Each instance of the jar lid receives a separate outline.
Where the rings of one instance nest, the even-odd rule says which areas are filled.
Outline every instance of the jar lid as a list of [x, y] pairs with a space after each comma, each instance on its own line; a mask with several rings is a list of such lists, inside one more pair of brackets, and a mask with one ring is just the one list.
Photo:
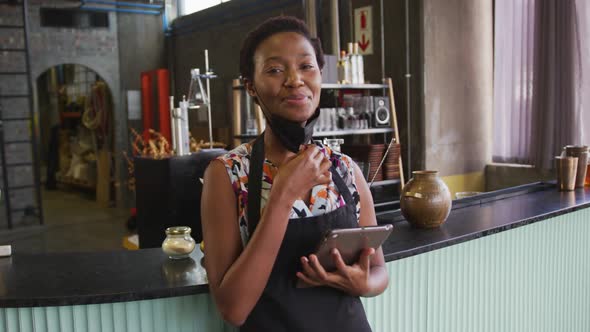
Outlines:
[[588, 151], [589, 147], [584, 145], [578, 145], [580, 146], [574, 145], [568, 145], [563, 148], [563, 149], [571, 151], [580, 152], [584, 152]]
[[187, 226], [173, 226], [175, 227], [170, 227], [165, 230], [167, 231], [165, 231], [167, 235], [179, 235], [190, 234], [191, 232], [191, 228]]

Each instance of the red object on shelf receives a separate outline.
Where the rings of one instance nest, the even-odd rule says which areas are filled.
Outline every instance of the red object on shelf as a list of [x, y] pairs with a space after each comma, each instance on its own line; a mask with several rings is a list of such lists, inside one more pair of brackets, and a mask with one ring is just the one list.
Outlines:
[[149, 72], [141, 72], [141, 101], [142, 111], [143, 133], [143, 138], [146, 143], [149, 139], [149, 129], [153, 128], [153, 110], [152, 112], [153, 103], [152, 88], [152, 78]]
[[164, 69], [160, 69], [156, 71], [158, 90], [158, 101], [159, 121], [159, 125], [160, 133], [166, 138], [169, 143], [171, 143], [171, 129], [170, 108], [169, 95], [170, 97], [169, 78], [169, 74], [168, 70]]
[[[150, 71], [141, 73], [142, 116], [143, 120], [143, 136], [146, 143], [149, 138], [149, 129], [153, 129], [158, 131], [171, 143], [171, 131], [169, 98], [170, 92], [169, 71], [166, 69], [157, 69]], [[157, 128], [154, 119], [156, 113], [157, 115]]]

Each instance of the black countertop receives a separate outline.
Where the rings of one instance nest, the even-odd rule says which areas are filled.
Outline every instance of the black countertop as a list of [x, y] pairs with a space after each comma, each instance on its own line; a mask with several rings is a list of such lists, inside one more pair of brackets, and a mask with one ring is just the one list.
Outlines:
[[95, 252], [89, 253], [16, 254], [11, 257], [0, 258], [0, 307], [34, 307], [132, 301], [188, 295], [208, 291], [206, 274], [200, 263], [202, 252], [196, 248], [189, 258], [181, 260], [170, 260], [159, 247], [134, 251]]
[[446, 222], [440, 228], [426, 229], [418, 229], [413, 227], [405, 220], [399, 211], [378, 215], [378, 224], [394, 223], [394, 231], [383, 246], [385, 261], [391, 261], [415, 255], [464, 242], [529, 224], [581, 209], [590, 207], [590, 188], [578, 189], [568, 192], [558, 192], [554, 183], [537, 183], [528, 185], [491, 192], [475, 197], [453, 201], [453, 208]]
[[[208, 291], [205, 271], [200, 264], [202, 253], [197, 249], [193, 252], [190, 259], [175, 261], [169, 260], [159, 248], [133, 251], [51, 254], [16, 254], [11, 257], [0, 258], [0, 307], [31, 307], [131, 301], [195, 294]], [[504, 231], [590, 206], [590, 189], [579, 189], [573, 192], [558, 192], [553, 184], [538, 183], [486, 194], [477, 197], [454, 201], [454, 207], [448, 219], [440, 228], [423, 230], [411, 227], [397, 211], [378, 215], [378, 223], [394, 222], [394, 231], [383, 247], [386, 260], [391, 261], [411, 256]]]

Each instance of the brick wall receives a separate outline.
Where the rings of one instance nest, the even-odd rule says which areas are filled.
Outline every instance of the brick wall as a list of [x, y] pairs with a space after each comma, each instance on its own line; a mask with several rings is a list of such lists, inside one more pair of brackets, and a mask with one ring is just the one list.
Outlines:
[[78, 5], [76, 2], [60, 0], [30, 0], [29, 13], [32, 75], [35, 79], [51, 66], [62, 63], [74, 63], [86, 66], [97, 72], [109, 86], [113, 97], [114, 152], [115, 160], [114, 168], [117, 205], [132, 206], [134, 193], [126, 191], [127, 166], [120, 152], [128, 150], [128, 124], [126, 105], [123, 92], [127, 90], [140, 88], [140, 72], [165, 67], [164, 52], [164, 35], [161, 16], [109, 12], [109, 29], [64, 29], [40, 27], [39, 8], [42, 7]]
[[[64, 8], [79, 5], [70, 1], [56, 0], [30, 0], [28, 9], [30, 76], [33, 86], [33, 102], [36, 116], [39, 120], [39, 106], [35, 100], [37, 78], [51, 67], [66, 63], [80, 64], [90, 68], [99, 74], [108, 85], [113, 96], [114, 108], [114, 123], [125, 123], [126, 115], [121, 105], [117, 20], [116, 13], [109, 13], [109, 28], [81, 29], [41, 27], [40, 16], [40, 7]], [[4, 119], [29, 117], [29, 100], [25, 98], [15, 99], [2, 99]], [[0, 77], [0, 91], [4, 94], [28, 94], [27, 79], [24, 75], [4, 76]], [[26, 70], [25, 58], [20, 53], [0, 51], [0, 72], [22, 72]], [[31, 144], [26, 143], [6, 144], [6, 155], [7, 161], [19, 163], [30, 162], [32, 158]], [[23, 29], [1, 29], [0, 34], [0, 47], [17, 49], [25, 46]], [[21, 7], [2, 4], [0, 8], [0, 25], [23, 25]], [[11, 190], [11, 204], [13, 209], [24, 208], [30, 205], [35, 205], [35, 191], [30, 189]], [[4, 138], [8, 141], [26, 139], [30, 135], [29, 120], [11, 123], [10, 129], [5, 126]], [[15, 169], [9, 169], [7, 173], [11, 178], [9, 182], [11, 186], [34, 183], [34, 171], [29, 167]], [[115, 136], [115, 146], [124, 146], [127, 137]], [[13, 223], [17, 226], [22, 216], [17, 213], [13, 215]]]

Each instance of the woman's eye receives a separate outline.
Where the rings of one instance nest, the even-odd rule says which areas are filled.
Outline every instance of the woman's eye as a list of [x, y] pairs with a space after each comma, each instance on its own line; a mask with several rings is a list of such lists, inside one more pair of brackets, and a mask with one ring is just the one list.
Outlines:
[[270, 74], [276, 74], [281, 72], [283, 71], [279, 68], [269, 68], [266, 72]]
[[315, 65], [309, 64], [304, 64], [300, 67], [305, 70], [310, 70], [316, 67], [313, 66]]

